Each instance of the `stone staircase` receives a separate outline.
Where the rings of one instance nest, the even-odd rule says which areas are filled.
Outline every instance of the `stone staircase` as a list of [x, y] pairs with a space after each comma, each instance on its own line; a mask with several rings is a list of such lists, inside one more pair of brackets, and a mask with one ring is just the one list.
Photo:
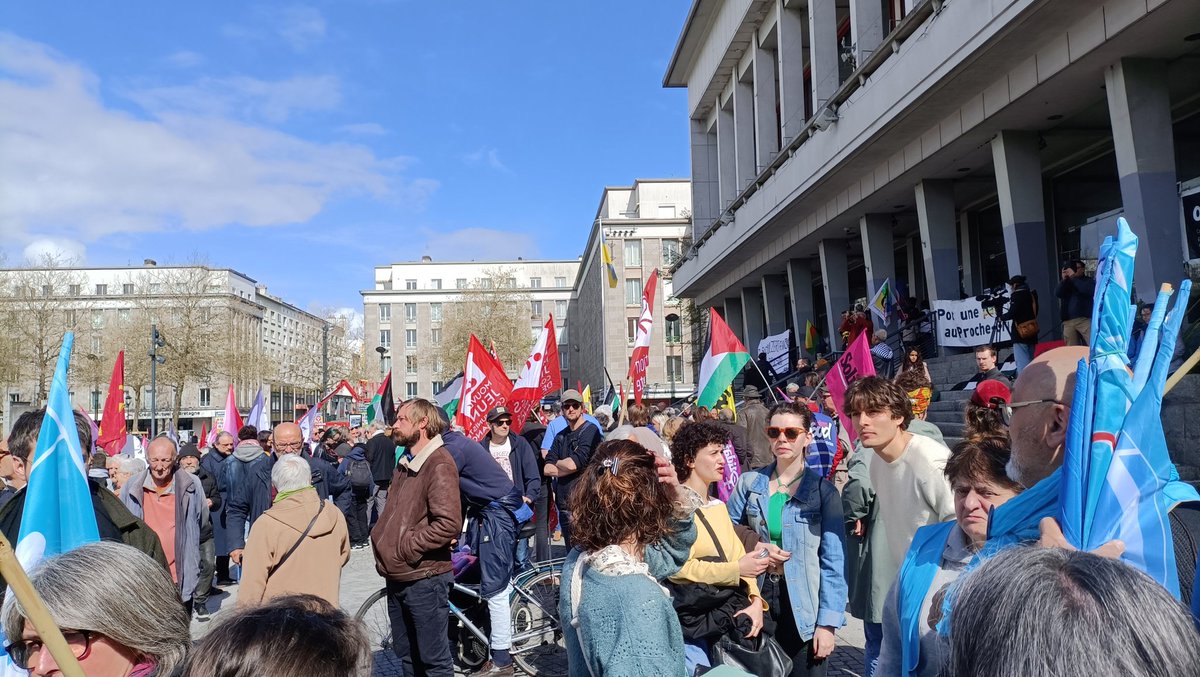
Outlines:
[[[1164, 398], [1162, 416], [1168, 449], [1182, 479], [1200, 488], [1200, 373], [1187, 376]], [[927, 362], [937, 399], [930, 404], [926, 420], [937, 425], [942, 432], [948, 447], [952, 447], [961, 441], [965, 425], [964, 411], [970, 396], [969, 391], [951, 391], [950, 388], [974, 375], [976, 371], [973, 353], [932, 359]], [[1001, 363], [1008, 358], [1010, 351], [1000, 350]]]

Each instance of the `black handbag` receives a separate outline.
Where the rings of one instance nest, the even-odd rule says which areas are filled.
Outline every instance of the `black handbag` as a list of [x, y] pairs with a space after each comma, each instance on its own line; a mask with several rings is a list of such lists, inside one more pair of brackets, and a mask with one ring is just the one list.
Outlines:
[[713, 666], [722, 665], [736, 668], [759, 677], [786, 677], [791, 674], [793, 662], [776, 640], [769, 636], [760, 633], [758, 637], [737, 639], [725, 634], [711, 649]]

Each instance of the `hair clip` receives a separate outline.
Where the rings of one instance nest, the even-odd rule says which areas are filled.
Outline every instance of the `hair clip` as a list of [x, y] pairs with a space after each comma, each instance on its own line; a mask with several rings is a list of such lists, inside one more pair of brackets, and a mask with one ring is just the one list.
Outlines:
[[610, 471], [613, 476], [617, 475], [619, 466], [619, 460], [615, 458], [605, 458], [601, 463], [602, 467]]

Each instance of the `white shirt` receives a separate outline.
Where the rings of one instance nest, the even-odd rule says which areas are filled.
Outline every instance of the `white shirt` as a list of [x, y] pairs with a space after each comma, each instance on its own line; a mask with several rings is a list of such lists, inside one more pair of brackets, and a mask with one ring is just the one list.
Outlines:
[[509, 456], [511, 449], [511, 441], [506, 437], [504, 442], [500, 445], [495, 445], [489, 440], [489, 448], [491, 455], [501, 467], [512, 482], [513, 474]]
[[894, 566], [898, 569], [918, 528], [953, 519], [955, 515], [952, 490], [943, 472], [951, 451], [946, 446], [924, 436], [914, 434], [897, 461], [889, 463], [877, 456], [870, 464], [870, 478], [879, 506], [879, 514], [886, 516], [887, 539]]

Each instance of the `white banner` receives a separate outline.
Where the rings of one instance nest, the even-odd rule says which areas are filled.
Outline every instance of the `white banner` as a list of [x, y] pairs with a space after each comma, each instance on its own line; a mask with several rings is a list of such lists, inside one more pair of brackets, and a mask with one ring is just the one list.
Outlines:
[[784, 332], [773, 336], [768, 336], [759, 342], [757, 353], [765, 353], [769, 362], [776, 373], [781, 376], [790, 372], [789, 363], [790, 330], [785, 330]]
[[981, 303], [972, 297], [961, 301], [934, 301], [932, 305], [936, 320], [937, 340], [939, 345], [944, 346], [969, 348], [990, 343], [1002, 343], [1010, 340], [1009, 326], [1010, 322], [1002, 321], [997, 329], [995, 326], [997, 309], [993, 308], [984, 309]]

